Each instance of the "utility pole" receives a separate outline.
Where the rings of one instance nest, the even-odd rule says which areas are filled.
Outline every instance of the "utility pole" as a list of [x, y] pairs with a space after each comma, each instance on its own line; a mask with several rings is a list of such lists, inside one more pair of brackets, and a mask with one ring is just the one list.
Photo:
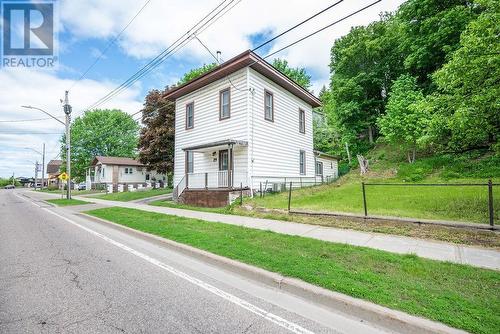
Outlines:
[[38, 159], [35, 163], [35, 172], [34, 187], [35, 191], [37, 190], [37, 186], [38, 174]]
[[12, 181], [12, 185], [16, 186], [15, 185], [15, 172], [13, 172]]
[[41, 187], [42, 191], [44, 189], [45, 181], [45, 143], [43, 143], [42, 156], [42, 182]]
[[67, 199], [71, 199], [71, 147], [70, 132], [71, 114], [72, 108], [69, 102], [68, 91], [65, 91], [65, 96], [63, 108], [65, 114], [66, 140], [66, 172], [68, 176], [67, 187]]

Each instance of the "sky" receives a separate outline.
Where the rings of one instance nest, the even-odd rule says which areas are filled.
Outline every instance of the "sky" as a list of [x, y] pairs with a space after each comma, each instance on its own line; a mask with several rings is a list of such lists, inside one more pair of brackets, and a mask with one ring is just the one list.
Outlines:
[[[58, 59], [56, 68], [40, 68], [0, 67], [0, 177], [20, 176], [33, 177], [34, 163], [42, 157], [33, 150], [41, 151], [44, 142], [46, 146], [46, 163], [57, 156], [60, 150], [59, 140], [65, 128], [39, 111], [22, 108], [22, 104], [41, 108], [62, 119], [64, 115], [60, 101], [68, 89], [74, 117], [118, 86], [182, 35], [192, 26], [220, 4], [223, 0], [84, 0], [56, 0], [56, 23]], [[255, 0], [236, 0], [227, 7], [228, 11], [196, 36], [213, 52], [221, 51], [222, 60], [226, 60], [275, 36], [335, 2], [331, 0], [289, 0], [285, 1]], [[312, 87], [316, 93], [329, 82], [330, 49], [335, 40], [348, 33], [352, 27], [363, 25], [378, 20], [380, 13], [395, 11], [403, 0], [383, 0], [374, 6], [335, 25], [267, 59], [279, 58], [286, 59], [292, 67], [304, 67], [312, 77]], [[185, 72], [215, 60], [197, 39], [193, 39], [145, 76], [113, 98], [99, 106], [99, 108], [118, 108], [130, 114], [138, 112], [148, 91], [176, 83]], [[307, 23], [279, 38], [257, 52], [264, 56], [375, 1], [373, 0], [346, 0]], [[77, 79], [99, 58], [82, 80]], [[127, 28], [123, 30], [139, 11], [138, 15]]]

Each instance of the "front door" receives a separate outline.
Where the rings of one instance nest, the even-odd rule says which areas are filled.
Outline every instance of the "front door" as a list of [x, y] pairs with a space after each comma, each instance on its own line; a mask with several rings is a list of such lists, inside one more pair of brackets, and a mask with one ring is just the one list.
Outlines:
[[228, 178], [229, 162], [229, 151], [227, 150], [220, 150], [219, 153], [219, 160], [218, 158], [219, 165], [219, 169], [218, 186], [220, 187], [224, 187], [224, 188], [229, 186]]
[[228, 170], [229, 162], [229, 154], [228, 150], [220, 150], [219, 153], [219, 171], [226, 171]]

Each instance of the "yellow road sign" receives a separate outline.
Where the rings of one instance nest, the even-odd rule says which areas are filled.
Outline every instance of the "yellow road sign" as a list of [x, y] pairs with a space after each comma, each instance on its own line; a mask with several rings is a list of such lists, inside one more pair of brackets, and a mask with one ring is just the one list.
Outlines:
[[59, 175], [59, 179], [64, 181], [68, 180], [68, 175], [64, 172]]

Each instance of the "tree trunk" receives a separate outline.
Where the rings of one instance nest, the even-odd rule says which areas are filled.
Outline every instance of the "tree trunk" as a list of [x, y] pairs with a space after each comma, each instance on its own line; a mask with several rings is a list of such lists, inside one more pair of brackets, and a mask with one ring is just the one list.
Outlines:
[[373, 128], [370, 124], [368, 127], [368, 131], [369, 143], [372, 144], [374, 143], [373, 138]]
[[357, 155], [358, 160], [360, 167], [360, 174], [363, 175], [367, 173], [368, 171], [369, 166], [369, 162], [366, 158], [361, 155]]
[[351, 155], [349, 150], [349, 146], [347, 142], [346, 141], [345, 146], [346, 150], [349, 164], [351, 163]]

